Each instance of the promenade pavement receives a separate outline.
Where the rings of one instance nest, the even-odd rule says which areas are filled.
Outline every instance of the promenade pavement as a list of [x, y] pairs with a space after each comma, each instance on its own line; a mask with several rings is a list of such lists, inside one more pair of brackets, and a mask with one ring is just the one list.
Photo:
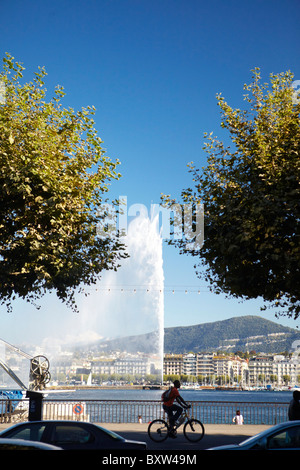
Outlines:
[[144, 423], [140, 424], [114, 423], [103, 423], [103, 427], [112, 430], [128, 439], [140, 440], [146, 442], [148, 446], [148, 450], [183, 450], [190, 451], [203, 450], [212, 447], [235, 443], [238, 443], [272, 426], [266, 425], [234, 425], [212, 424], [205, 424], [205, 434], [202, 440], [197, 443], [191, 443], [184, 437], [181, 426], [178, 431], [177, 438], [173, 439], [169, 438], [162, 443], [155, 443], [149, 438], [147, 432], [148, 424]]
[[[162, 443], [155, 443], [149, 438], [147, 433], [148, 423], [97, 423], [105, 428], [113, 431], [128, 439], [143, 441], [147, 443], [149, 451], [156, 451], [173, 450], [177, 452], [181, 450], [190, 452], [207, 449], [212, 447], [235, 443], [238, 443], [270, 427], [270, 425], [241, 425], [205, 424], [205, 434], [202, 440], [197, 443], [191, 443], [185, 439], [182, 431], [182, 427], [180, 428], [176, 439], [169, 438]], [[11, 423], [0, 423], [0, 431], [1, 431], [11, 426]]]

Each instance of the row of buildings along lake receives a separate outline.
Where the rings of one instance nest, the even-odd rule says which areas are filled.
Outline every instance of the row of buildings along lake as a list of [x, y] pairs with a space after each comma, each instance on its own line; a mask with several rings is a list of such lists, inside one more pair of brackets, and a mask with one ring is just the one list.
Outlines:
[[[199, 382], [207, 384], [222, 380], [227, 383], [238, 383], [242, 385], [254, 386], [260, 384], [272, 384], [277, 386], [290, 385], [294, 386], [300, 383], [300, 363], [298, 356], [270, 355], [259, 355], [246, 360], [234, 355], [219, 355], [215, 353], [189, 353], [187, 354], [165, 354], [163, 361], [163, 372], [165, 379], [177, 376], [187, 376], [191, 382], [195, 377]], [[112, 375], [143, 377], [155, 373], [156, 366], [151, 358], [141, 355], [131, 355], [123, 353], [114, 357], [95, 357], [89, 360], [80, 359], [65, 361], [55, 361], [51, 369], [53, 377], [63, 373], [69, 376], [77, 374], [85, 374], [92, 375], [95, 380], [102, 376], [114, 376]]]
[[254, 386], [263, 383], [275, 383], [280, 386], [288, 384], [293, 385], [300, 383], [300, 362], [297, 356], [287, 357], [283, 355], [270, 355], [256, 356], [249, 359], [243, 359], [238, 356], [224, 356], [213, 353], [209, 354], [190, 354], [169, 354], [164, 356], [164, 374], [169, 375], [185, 375], [199, 377], [208, 381], [212, 382], [217, 378], [223, 377], [226, 381], [237, 382]]

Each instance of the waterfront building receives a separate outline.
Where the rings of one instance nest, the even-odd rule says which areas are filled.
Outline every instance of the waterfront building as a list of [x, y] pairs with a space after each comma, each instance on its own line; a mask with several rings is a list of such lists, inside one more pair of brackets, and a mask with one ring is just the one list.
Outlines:
[[272, 356], [259, 356], [249, 359], [249, 381], [251, 385], [264, 384], [276, 384], [277, 386], [288, 385], [286, 384], [294, 385], [299, 383], [300, 370], [298, 358], [293, 357], [291, 358], [280, 355], [276, 355]]
[[244, 360], [236, 356], [214, 356], [212, 359], [214, 367], [214, 373], [216, 377], [224, 377], [232, 383], [235, 382], [243, 382], [246, 371], [248, 367], [247, 361]]
[[182, 366], [183, 374], [187, 376], [191, 376], [195, 377], [198, 375], [197, 372], [197, 355], [193, 353], [188, 353], [190, 354], [185, 354], [183, 357], [183, 362]]
[[215, 353], [206, 354], [197, 354], [197, 376], [211, 377], [215, 375], [214, 365], [213, 360]]
[[137, 357], [126, 357], [124, 358], [119, 358], [115, 360], [114, 365], [115, 374], [124, 375], [138, 375], [143, 376], [151, 374], [151, 366], [150, 362], [146, 359]]
[[163, 371], [164, 375], [175, 375], [180, 376], [183, 372], [183, 354], [165, 354], [164, 356], [163, 367]]
[[97, 360], [93, 360], [91, 363], [91, 371], [92, 375], [111, 375], [115, 373], [114, 361], [113, 359], [109, 359], [103, 360], [105, 359], [101, 359]]
[[164, 375], [184, 375], [197, 377], [201, 376], [205, 378], [218, 377], [229, 377], [232, 381], [238, 378], [244, 380], [248, 365], [247, 361], [235, 356], [216, 355], [215, 353], [196, 353], [190, 353], [186, 354], [166, 354], [164, 358]]

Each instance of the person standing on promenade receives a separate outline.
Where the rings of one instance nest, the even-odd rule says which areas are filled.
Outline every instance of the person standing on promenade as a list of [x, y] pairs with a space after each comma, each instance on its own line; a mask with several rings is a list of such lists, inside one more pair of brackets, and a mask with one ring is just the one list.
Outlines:
[[300, 420], [300, 402], [299, 404], [300, 396], [300, 392], [299, 390], [295, 390], [293, 393], [293, 398], [290, 402], [288, 412], [288, 417], [290, 421], [299, 420]]
[[244, 424], [243, 416], [241, 415], [239, 409], [238, 411], [237, 409], [236, 414], [233, 419], [233, 421], [236, 425], [240, 425]]

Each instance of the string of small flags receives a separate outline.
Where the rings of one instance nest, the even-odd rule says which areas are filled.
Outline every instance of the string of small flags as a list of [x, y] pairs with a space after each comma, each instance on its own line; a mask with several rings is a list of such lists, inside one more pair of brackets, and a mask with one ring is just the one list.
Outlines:
[[209, 292], [206, 286], [182, 286], [172, 287], [150, 286], [99, 286], [95, 287], [90, 286], [83, 289], [90, 292], [90, 291], [108, 293], [114, 292], [127, 293], [131, 293], [135, 294], [139, 292], [148, 293], [154, 292], [165, 293], [172, 293], [170, 294], [182, 293], [189, 294], [194, 293], [199, 294], [205, 292]]

